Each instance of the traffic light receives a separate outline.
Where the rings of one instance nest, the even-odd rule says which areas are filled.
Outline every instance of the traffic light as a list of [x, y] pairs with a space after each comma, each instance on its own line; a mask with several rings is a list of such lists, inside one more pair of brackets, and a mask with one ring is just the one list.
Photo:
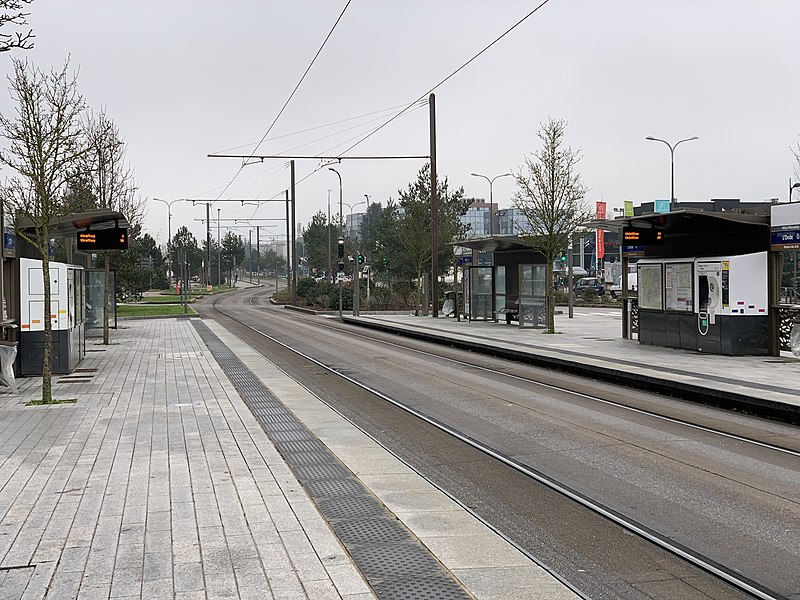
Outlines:
[[567, 258], [566, 253], [565, 251], [562, 251], [561, 256], [561, 261], [562, 263], [566, 263]]
[[343, 273], [345, 269], [345, 265], [343, 261], [340, 260], [337, 265], [338, 272]]
[[358, 266], [359, 265], [363, 265], [365, 262], [365, 256], [362, 254], [358, 254], [357, 259]]
[[345, 242], [344, 238], [338, 238], [337, 245], [338, 243], [338, 257], [340, 261], [344, 258]]

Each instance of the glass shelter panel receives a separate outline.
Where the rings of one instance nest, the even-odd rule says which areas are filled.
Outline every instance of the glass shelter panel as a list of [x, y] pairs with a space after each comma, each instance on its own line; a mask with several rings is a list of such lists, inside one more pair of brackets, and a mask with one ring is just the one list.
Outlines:
[[[86, 333], [87, 337], [102, 335], [104, 312], [104, 292], [105, 270], [86, 270]], [[109, 274], [109, 310], [107, 316], [109, 327], [115, 327], [116, 319], [115, 274], [112, 270]]]
[[482, 267], [471, 267], [470, 272], [470, 320], [491, 320], [494, 318], [493, 301], [493, 276], [494, 267], [488, 266]]
[[644, 309], [663, 310], [663, 289], [662, 266], [659, 264], [652, 264], [645, 265], [639, 264], [638, 269], [638, 277], [639, 295], [638, 300], [639, 308]]
[[[495, 266], [495, 281], [494, 285], [495, 295], [495, 300], [494, 305], [495, 311], [502, 309], [506, 306], [506, 277], [505, 266]], [[496, 314], [492, 318], [496, 318]]]
[[544, 327], [546, 323], [546, 293], [546, 272], [545, 265], [519, 265], [519, 287], [520, 291], [519, 306], [519, 321], [520, 327]]

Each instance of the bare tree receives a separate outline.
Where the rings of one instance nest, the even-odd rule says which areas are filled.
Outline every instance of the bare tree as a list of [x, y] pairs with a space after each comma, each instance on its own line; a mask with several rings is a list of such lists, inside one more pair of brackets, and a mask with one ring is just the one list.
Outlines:
[[796, 181], [800, 181], [800, 141], [798, 141], [795, 147], [791, 149], [795, 159], [794, 172], [795, 177]]
[[[77, 76], [69, 71], [68, 60], [60, 71], [44, 72], [21, 61], [13, 59], [14, 73], [9, 79], [11, 97], [17, 103], [15, 116], [0, 115], [0, 134], [8, 140], [10, 146], [0, 152], [0, 162], [18, 174], [9, 179], [3, 189], [3, 200], [18, 216], [28, 218], [31, 229], [18, 229], [18, 234], [38, 249], [42, 258], [44, 286], [44, 306], [49, 307], [51, 298], [48, 248], [52, 223], [64, 213], [63, 195], [75, 164], [84, 153], [80, 116], [84, 108], [84, 102], [77, 90]], [[52, 402], [51, 376], [52, 358], [52, 320], [44, 316], [44, 341], [42, 403]]]
[[[143, 198], [135, 196], [137, 189], [131, 169], [126, 165], [125, 158], [126, 147], [118, 129], [103, 109], [97, 115], [90, 113], [86, 118], [85, 126], [87, 149], [81, 171], [90, 174], [89, 179], [98, 208], [110, 209], [123, 213], [132, 227], [140, 223], [143, 215], [144, 205]], [[105, 274], [104, 281], [103, 344], [109, 344], [108, 318], [110, 302], [110, 251], [104, 251]]]
[[542, 142], [542, 148], [526, 157], [524, 166], [514, 173], [518, 188], [514, 196], [514, 204], [524, 217], [524, 221], [519, 224], [525, 241], [544, 255], [546, 263], [547, 333], [554, 333], [555, 300], [553, 282], [553, 263], [562, 250], [567, 246], [573, 235], [592, 215], [585, 201], [587, 189], [582, 183], [577, 168], [581, 153], [563, 145], [567, 121], [550, 119], [542, 123], [537, 134]]
[[[27, 18], [30, 13], [23, 12], [24, 5], [29, 4], [33, 0], [0, 0], [0, 27], [8, 25], [23, 26], [27, 25]], [[19, 32], [7, 33], [0, 33], [0, 52], [6, 52], [15, 48], [28, 50], [33, 48], [33, 39], [35, 36], [30, 28], [26, 33]]]

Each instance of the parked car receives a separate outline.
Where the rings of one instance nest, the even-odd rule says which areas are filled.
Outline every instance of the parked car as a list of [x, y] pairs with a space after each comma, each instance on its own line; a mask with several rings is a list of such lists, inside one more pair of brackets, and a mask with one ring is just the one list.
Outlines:
[[601, 296], [605, 294], [605, 285], [602, 279], [597, 277], [582, 277], [574, 284], [573, 290], [576, 295], [580, 295], [588, 290], [592, 290]]
[[[636, 294], [638, 288], [637, 283], [637, 273], [629, 273], [628, 278], [628, 287], [629, 293]], [[614, 285], [611, 287], [610, 292], [612, 298], [615, 298], [622, 293], [622, 276], [619, 276], [616, 281]]]

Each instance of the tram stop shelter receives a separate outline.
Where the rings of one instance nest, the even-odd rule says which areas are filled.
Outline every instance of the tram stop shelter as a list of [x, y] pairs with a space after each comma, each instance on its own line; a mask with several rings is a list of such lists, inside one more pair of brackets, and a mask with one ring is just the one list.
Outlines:
[[479, 252], [492, 252], [493, 259], [491, 265], [475, 265], [463, 264], [463, 280], [464, 314], [471, 320], [499, 321], [502, 317], [509, 324], [516, 320], [520, 327], [544, 327], [546, 323], [546, 261], [544, 255], [524, 242], [517, 236], [489, 236], [456, 242], [454, 245], [472, 250], [473, 256]]
[[[712, 212], [695, 209], [686, 209], [593, 221], [587, 224], [592, 228], [620, 232], [622, 237], [623, 338], [638, 332], [639, 343], [729, 355], [779, 355], [777, 309], [780, 279], [779, 253], [770, 251], [770, 204], [760, 209], [741, 209], [729, 212]], [[630, 295], [627, 282], [629, 263], [636, 262], [638, 288], [636, 296]]]
[[[65, 238], [66, 263], [50, 261], [51, 294], [49, 311], [45, 311], [41, 259], [41, 255], [34, 245], [17, 236], [14, 256], [3, 265], [0, 290], [0, 296], [9, 298], [8, 322], [14, 324], [13, 335], [17, 338], [9, 341], [19, 348], [16, 358], [16, 372], [24, 376], [41, 373], [44, 343], [44, 319], [50, 314], [52, 334], [52, 372], [57, 373], [71, 373], [85, 355], [87, 331], [93, 326], [102, 328], [103, 318], [108, 318], [104, 312], [105, 273], [103, 269], [91, 269], [91, 252], [119, 247], [126, 248], [129, 224], [123, 213], [108, 209], [97, 209], [90, 211], [66, 215], [50, 221], [51, 238]], [[16, 230], [35, 236], [34, 224], [25, 218], [16, 218]], [[88, 233], [93, 241], [100, 240], [95, 249], [80, 250], [79, 237]], [[109, 285], [110, 315], [115, 302], [113, 275], [111, 271]], [[115, 246], [110, 246], [108, 238], [116, 238]]]

